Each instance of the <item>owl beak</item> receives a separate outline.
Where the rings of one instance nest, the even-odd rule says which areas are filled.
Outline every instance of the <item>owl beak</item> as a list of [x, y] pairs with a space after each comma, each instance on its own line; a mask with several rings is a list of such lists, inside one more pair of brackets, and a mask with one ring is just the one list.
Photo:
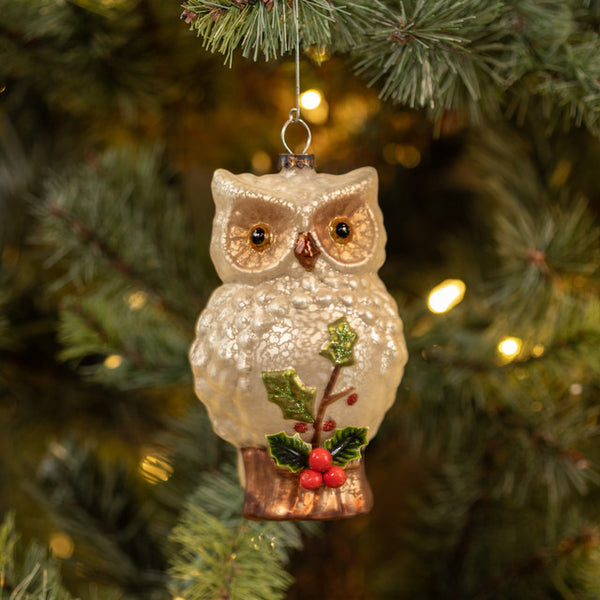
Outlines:
[[321, 252], [318, 248], [314, 239], [309, 232], [304, 232], [299, 234], [295, 244], [294, 253], [301, 265], [308, 271], [312, 271], [315, 265], [318, 256]]

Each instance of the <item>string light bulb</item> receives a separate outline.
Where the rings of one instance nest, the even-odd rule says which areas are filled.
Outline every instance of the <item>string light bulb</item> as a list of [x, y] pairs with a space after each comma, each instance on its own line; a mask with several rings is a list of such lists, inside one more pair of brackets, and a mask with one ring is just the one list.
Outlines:
[[266, 173], [270, 171], [271, 165], [271, 158], [266, 152], [262, 151], [257, 151], [252, 155], [251, 160], [252, 167], [255, 172], [260, 173]]
[[571, 384], [569, 388], [569, 392], [573, 395], [576, 396], [581, 395], [583, 391], [583, 387], [580, 383], [576, 382], [572, 384]]
[[317, 108], [321, 103], [323, 98], [321, 92], [315, 89], [310, 89], [300, 94], [300, 103], [302, 107], [307, 110], [313, 110]]
[[533, 346], [531, 353], [533, 357], [537, 358], [541, 357], [544, 353], [545, 352], [545, 348], [543, 344], [538, 343]]
[[131, 293], [127, 296], [126, 301], [130, 309], [134, 311], [142, 309], [145, 305], [147, 301], [147, 295], [145, 291], [139, 290]]
[[117, 354], [108, 355], [104, 361], [104, 366], [108, 369], [112, 370], [120, 367], [123, 361], [123, 357]]
[[329, 115], [329, 106], [320, 91], [315, 89], [311, 89], [302, 93], [299, 98], [299, 103], [303, 110], [303, 114], [310, 122], [318, 125], [326, 122]]
[[143, 476], [149, 483], [154, 484], [167, 481], [173, 473], [173, 468], [166, 458], [162, 456], [154, 454], [147, 454], [140, 462], [139, 468]]
[[466, 289], [466, 285], [462, 280], [454, 279], [446, 279], [432, 289], [428, 298], [428, 307], [431, 312], [439, 314], [447, 312], [458, 304], [463, 300]]
[[58, 558], [66, 560], [72, 557], [74, 549], [74, 542], [68, 535], [62, 532], [56, 532], [51, 537], [49, 545], [52, 554]]
[[499, 342], [497, 347], [498, 351], [504, 358], [508, 359], [512, 359], [516, 357], [521, 350], [522, 346], [522, 339], [515, 337], [507, 336]]

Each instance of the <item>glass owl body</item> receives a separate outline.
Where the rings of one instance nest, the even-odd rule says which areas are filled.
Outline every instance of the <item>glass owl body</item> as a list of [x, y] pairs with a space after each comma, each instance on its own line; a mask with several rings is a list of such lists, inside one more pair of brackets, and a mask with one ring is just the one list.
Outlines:
[[[211, 185], [216, 206], [210, 254], [223, 284], [215, 290], [198, 320], [190, 357], [197, 395], [207, 407], [215, 432], [241, 450], [246, 496], [244, 511], [248, 518], [285, 519], [315, 519], [348, 516], [369, 510], [371, 497], [362, 462], [363, 447], [373, 437], [394, 399], [408, 357], [396, 304], [376, 273], [384, 262], [386, 236], [377, 199], [377, 173], [366, 166], [344, 175], [319, 174], [311, 168], [284, 168], [280, 173], [260, 176], [216, 171]], [[309, 468], [310, 452], [316, 447], [328, 447], [334, 462], [345, 470], [345, 480], [339, 488], [305, 489], [299, 482], [303, 471]]]

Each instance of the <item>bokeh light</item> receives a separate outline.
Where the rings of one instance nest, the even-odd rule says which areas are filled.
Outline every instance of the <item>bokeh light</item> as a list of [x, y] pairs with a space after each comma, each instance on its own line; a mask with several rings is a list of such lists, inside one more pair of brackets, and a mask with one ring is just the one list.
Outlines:
[[62, 532], [57, 532], [51, 535], [49, 546], [50, 550], [55, 557], [65, 560], [72, 557], [74, 549], [74, 542], [68, 535]]
[[147, 454], [140, 462], [139, 468], [144, 478], [147, 481], [152, 484], [156, 484], [167, 481], [173, 473], [173, 468], [164, 456], [153, 454]]
[[104, 361], [104, 366], [108, 369], [116, 369], [121, 366], [123, 361], [123, 357], [117, 354], [108, 355]]
[[300, 103], [302, 108], [309, 110], [313, 110], [317, 108], [321, 103], [323, 98], [321, 92], [315, 89], [311, 89], [304, 92], [300, 95]]
[[447, 312], [461, 302], [464, 297], [466, 286], [462, 280], [454, 279], [447, 279], [442, 282], [433, 288], [430, 293], [428, 299], [428, 307], [430, 311], [438, 314]]
[[512, 359], [518, 355], [521, 350], [522, 346], [522, 339], [515, 337], [507, 336], [501, 340], [498, 344], [497, 348], [499, 353], [504, 357], [508, 359]]

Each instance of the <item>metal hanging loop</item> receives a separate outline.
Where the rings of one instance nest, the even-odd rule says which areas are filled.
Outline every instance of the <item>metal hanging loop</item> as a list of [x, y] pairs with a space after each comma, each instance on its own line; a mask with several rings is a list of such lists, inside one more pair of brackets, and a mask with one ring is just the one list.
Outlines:
[[305, 129], [307, 133], [307, 140], [305, 145], [303, 149], [299, 154], [305, 155], [307, 151], [310, 146], [312, 138], [311, 130], [306, 122], [301, 118], [297, 116], [299, 112], [296, 108], [292, 108], [289, 113], [289, 117], [283, 126], [281, 132], [281, 139], [283, 144], [285, 148], [290, 154], [294, 154], [294, 153], [289, 146], [286, 141], [285, 136], [288, 126], [293, 123], [298, 123], [302, 125]]

